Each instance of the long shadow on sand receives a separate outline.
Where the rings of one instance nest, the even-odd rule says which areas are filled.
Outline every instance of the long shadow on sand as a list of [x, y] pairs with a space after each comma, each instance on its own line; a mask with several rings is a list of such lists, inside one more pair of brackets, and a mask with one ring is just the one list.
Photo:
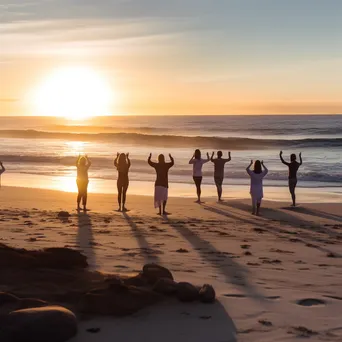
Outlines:
[[159, 257], [155, 253], [146, 239], [143, 234], [143, 231], [140, 229], [138, 227], [131, 216], [130, 216], [125, 212], [121, 213], [131, 228], [133, 235], [136, 239], [138, 243], [139, 247], [142, 251], [143, 256], [144, 254], [145, 262], [147, 263], [151, 262], [160, 263], [160, 261]]
[[257, 288], [252, 285], [248, 280], [248, 269], [234, 260], [228, 253], [223, 253], [206, 240], [202, 239], [199, 235], [194, 232], [185, 225], [176, 220], [172, 220], [168, 218], [164, 218], [173, 229], [174, 229], [193, 246], [194, 249], [198, 251], [202, 258], [208, 262], [222, 274], [225, 278], [227, 283], [230, 283], [238, 286], [252, 298], [260, 300], [266, 300], [264, 296], [258, 292]]
[[[311, 215], [314, 213], [309, 209], [301, 208], [297, 208], [290, 210], [285, 211], [266, 207], [261, 207], [261, 217], [266, 219], [280, 222], [288, 225], [292, 227], [307, 230], [313, 233], [316, 231], [322, 234], [326, 234], [330, 237], [334, 237], [338, 235], [335, 231], [325, 226], [324, 227], [320, 224], [309, 221], [292, 214], [291, 212], [296, 213], [296, 212]], [[250, 214], [251, 207], [245, 203], [232, 201], [226, 203], [224, 202], [220, 205], [241, 210], [247, 212], [249, 216]]]
[[338, 222], [342, 222], [342, 216], [340, 216], [324, 212], [315, 209], [311, 209], [303, 207], [298, 207], [294, 208], [288, 207], [290, 208], [282, 208], [285, 210], [301, 213], [307, 215], [330, 220]]
[[96, 268], [97, 264], [96, 263], [96, 257], [94, 249], [95, 242], [94, 241], [92, 229], [92, 224], [91, 217], [87, 213], [79, 212], [77, 215], [77, 222], [78, 228], [77, 239], [77, 243], [80, 248], [83, 252], [87, 258], [90, 268]]
[[[213, 206], [205, 205], [204, 209], [211, 211], [217, 214], [250, 224], [257, 225], [259, 222], [264, 229], [280, 238], [280, 237], [284, 237], [284, 234], [292, 234], [299, 235], [301, 239], [297, 239], [298, 241], [316, 248], [326, 253], [332, 253], [332, 251], [324, 246], [312, 245], [312, 242], [322, 244], [329, 243], [329, 240], [324, 240], [324, 236], [318, 236], [312, 235], [316, 233], [328, 235], [328, 239], [329, 239], [339, 236], [336, 232], [332, 230], [302, 219], [288, 213], [279, 210], [268, 208], [262, 208], [261, 217], [253, 217], [250, 212], [250, 206], [240, 202], [229, 202], [227, 203], [222, 203], [220, 208]], [[274, 226], [273, 222], [280, 222], [298, 230], [290, 232], [285, 229], [276, 227]], [[247, 214], [243, 214], [240, 212], [233, 212], [232, 210], [228, 210], [228, 206], [231, 209], [237, 209], [245, 212]], [[338, 257], [342, 257], [342, 254], [333, 253]], [[299, 230], [306, 230], [305, 234]]]
[[101, 319], [101, 331], [97, 334], [89, 334], [86, 330], [81, 328], [76, 338], [73, 339], [69, 342], [82, 342], [86, 340], [90, 342], [105, 341], [125, 341], [174, 342], [196, 342], [201, 341], [214, 342], [218, 341], [225, 342], [237, 342], [237, 329], [232, 319], [223, 305], [218, 300], [215, 304], [206, 305], [193, 303], [188, 304], [174, 303], [169, 302], [155, 306], [153, 308], [146, 310], [146, 314], [142, 313], [143, 320], [140, 316], [135, 317], [120, 318], [119, 323], [119, 330], [117, 326], [117, 319], [109, 318], [105, 318]]

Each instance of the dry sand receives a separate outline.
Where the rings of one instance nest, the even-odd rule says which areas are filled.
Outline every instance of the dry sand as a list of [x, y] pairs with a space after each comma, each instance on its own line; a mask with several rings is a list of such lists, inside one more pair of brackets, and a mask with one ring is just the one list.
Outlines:
[[[342, 341], [342, 204], [304, 204], [293, 210], [286, 203], [263, 202], [262, 217], [258, 218], [251, 215], [249, 200], [231, 200], [218, 204], [211, 199], [202, 205], [195, 204], [191, 199], [171, 198], [168, 209], [173, 214], [167, 218], [156, 216], [151, 197], [129, 196], [127, 206], [132, 210], [124, 214], [114, 211], [116, 204], [115, 196], [90, 194], [89, 206], [92, 210], [87, 214], [75, 212], [75, 194], [44, 190], [4, 187], [0, 191], [0, 214], [1, 242], [14, 246], [34, 249], [55, 246], [66, 246], [84, 251], [92, 268], [106, 272], [132, 274], [148, 262], [160, 263], [172, 271], [177, 281], [189, 281], [196, 284], [211, 283], [216, 289], [218, 301], [215, 305], [193, 304], [164, 304], [150, 308], [128, 318], [96, 318], [81, 322], [79, 335], [72, 342], [142, 341], [217, 342], [252, 341], [257, 342], [297, 341], [299, 336], [309, 336], [311, 341]], [[68, 210], [72, 215], [69, 221], [63, 222], [56, 218], [59, 210]], [[87, 328], [101, 328], [98, 333], [87, 332]]]

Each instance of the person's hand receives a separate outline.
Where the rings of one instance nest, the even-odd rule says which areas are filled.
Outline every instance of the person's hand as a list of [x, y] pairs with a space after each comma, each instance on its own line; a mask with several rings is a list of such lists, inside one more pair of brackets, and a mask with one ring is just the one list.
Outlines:
[[118, 158], [120, 154], [118, 153], [120, 152], [117, 152], [117, 156]]
[[172, 156], [170, 152], [169, 157], [171, 160], [172, 158]]
[[299, 155], [300, 159], [302, 157], [302, 153], [300, 151]]
[[213, 157], [215, 153], [214, 154], [214, 150], [212, 153], [212, 157]]
[[230, 159], [231, 157], [231, 152], [229, 150], [228, 155]]
[[283, 152], [284, 151], [280, 151], [280, 156], [282, 156]]
[[252, 159], [250, 165], [254, 164], [253, 163], [253, 160]]
[[207, 157], [209, 160], [210, 157], [208, 151], [207, 153]]
[[152, 157], [152, 153], [150, 153], [149, 156], [150, 159]]
[[126, 157], [129, 158], [129, 153], [128, 154], [127, 152]]
[[264, 161], [262, 159], [261, 164], [262, 165], [264, 165]]

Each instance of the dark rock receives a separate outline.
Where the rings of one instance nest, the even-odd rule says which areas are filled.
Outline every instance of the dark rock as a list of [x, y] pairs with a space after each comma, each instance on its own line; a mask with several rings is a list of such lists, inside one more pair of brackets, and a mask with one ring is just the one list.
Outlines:
[[177, 286], [178, 284], [174, 281], [170, 279], [166, 278], [162, 278], [158, 280], [153, 287], [153, 290], [159, 293], [166, 295], [171, 295], [176, 293], [177, 291]]
[[6, 327], [5, 331], [9, 336], [11, 342], [65, 342], [77, 334], [77, 320], [74, 314], [70, 311], [64, 308], [55, 306], [48, 306], [50, 307], [26, 309], [11, 312], [6, 319]]
[[206, 303], [211, 303], [215, 302], [216, 295], [215, 292], [214, 288], [210, 285], [208, 284], [204, 284], [200, 290], [199, 293], [199, 297], [201, 302]]
[[124, 284], [126, 285], [140, 287], [146, 287], [148, 284], [147, 279], [143, 277], [143, 275], [142, 274], [138, 274], [138, 275], [124, 279], [123, 280]]
[[1, 306], [8, 303], [15, 303], [20, 300], [19, 299], [19, 298], [11, 294], [4, 292], [0, 292], [0, 306]]
[[156, 264], [146, 264], [143, 268], [143, 272], [142, 274], [150, 284], [154, 285], [158, 280], [164, 278], [173, 280], [173, 277], [171, 273], [168, 269]]
[[126, 286], [119, 288], [111, 288], [94, 290], [86, 294], [80, 301], [79, 308], [82, 313], [104, 315], [123, 316], [132, 314], [144, 308], [161, 301], [163, 297], [157, 293], [152, 291], [152, 290], [130, 286]]
[[0, 268], [16, 268], [20, 269], [39, 268], [67, 269], [84, 268], [88, 267], [87, 258], [79, 252], [68, 248], [49, 248], [42, 250], [31, 251], [23, 249], [13, 248], [7, 246], [3, 244], [0, 244]]
[[58, 216], [58, 218], [62, 219], [66, 219], [70, 217], [71, 215], [70, 216], [69, 212], [65, 211], [60, 211], [57, 216]]
[[199, 299], [199, 289], [197, 288], [193, 285], [189, 283], [185, 282], [179, 282], [177, 286], [177, 297], [180, 301], [185, 302], [191, 302], [196, 300]]

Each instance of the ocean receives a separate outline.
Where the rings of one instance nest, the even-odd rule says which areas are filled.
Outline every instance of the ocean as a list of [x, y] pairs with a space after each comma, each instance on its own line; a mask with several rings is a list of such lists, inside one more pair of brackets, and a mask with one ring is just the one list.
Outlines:
[[[132, 165], [130, 175], [130, 186], [128, 194], [153, 195], [154, 170], [146, 163], [150, 152], [155, 159], [161, 153], [174, 155], [176, 165], [170, 172], [170, 196], [195, 197], [195, 191], [192, 181], [192, 167], [188, 162], [196, 148], [200, 148], [203, 156], [208, 152], [222, 150], [226, 156], [229, 150], [232, 154], [232, 161], [225, 166], [224, 196], [229, 197], [249, 197], [248, 188], [249, 180], [245, 170], [251, 159], [262, 159], [270, 171], [265, 181], [265, 199], [284, 200], [289, 198], [286, 187], [287, 183], [287, 167], [279, 161], [279, 151], [283, 150], [285, 159], [289, 160], [290, 154], [302, 152], [303, 164], [299, 171], [298, 198], [310, 202], [321, 201], [342, 202], [342, 115], [311, 116], [293, 115], [243, 116], [148, 116], [100, 117], [81, 122], [61, 118], [39, 117], [0, 117], [0, 158], [8, 170], [2, 177], [2, 185], [56, 189], [66, 191], [76, 191], [75, 176], [75, 160], [79, 153], [88, 155], [92, 161], [89, 192], [116, 193], [116, 182], [117, 173], [113, 165], [113, 160], [117, 152], [130, 153]], [[213, 163], [204, 164], [203, 197], [216, 196], [216, 191], [213, 179]]]

